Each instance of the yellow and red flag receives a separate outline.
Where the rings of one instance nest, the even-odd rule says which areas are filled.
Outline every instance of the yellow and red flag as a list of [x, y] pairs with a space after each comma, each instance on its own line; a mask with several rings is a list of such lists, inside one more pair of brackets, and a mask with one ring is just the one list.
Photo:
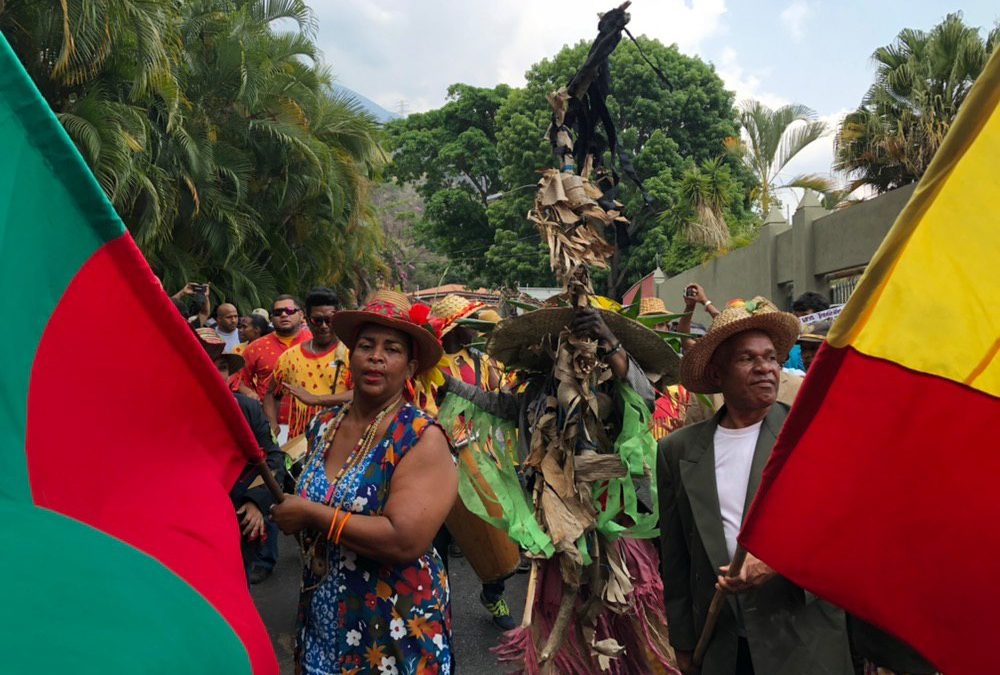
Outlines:
[[745, 547], [791, 580], [904, 639], [948, 675], [1000, 672], [1000, 653], [995, 644], [1000, 587], [990, 579], [1000, 557], [1000, 439], [994, 427], [1000, 416], [1000, 309], [1000, 55], [997, 51], [974, 86], [937, 155], [872, 262], [813, 365], [774, 450], [740, 538]]

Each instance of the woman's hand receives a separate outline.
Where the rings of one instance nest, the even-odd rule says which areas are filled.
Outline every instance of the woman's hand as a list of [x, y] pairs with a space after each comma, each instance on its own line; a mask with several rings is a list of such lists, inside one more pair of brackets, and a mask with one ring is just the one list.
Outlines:
[[265, 531], [265, 521], [262, 513], [255, 503], [251, 501], [247, 501], [237, 510], [237, 514], [241, 517], [242, 534], [250, 541], [254, 541], [263, 536]]
[[314, 503], [296, 495], [285, 494], [283, 502], [274, 504], [271, 508], [271, 518], [285, 534], [293, 534], [311, 526]]

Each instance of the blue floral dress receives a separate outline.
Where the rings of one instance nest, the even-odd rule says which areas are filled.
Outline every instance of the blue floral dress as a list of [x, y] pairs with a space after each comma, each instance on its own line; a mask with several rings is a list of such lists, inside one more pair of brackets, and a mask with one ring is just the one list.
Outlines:
[[[325, 547], [327, 572], [323, 575], [308, 564], [304, 565], [296, 654], [302, 672], [311, 675], [342, 675], [346, 673], [376, 673], [380, 675], [449, 674], [452, 669], [450, 603], [448, 582], [442, 560], [433, 548], [411, 564], [391, 565], [366, 558], [345, 547], [330, 544]], [[323, 440], [339, 409], [335, 408], [316, 415], [306, 431], [311, 452], [296, 487], [301, 497], [327, 504], [330, 490], [334, 489], [332, 504], [359, 514], [379, 515], [387, 501], [395, 466], [418, 441], [423, 431], [435, 420], [407, 403], [399, 410], [381, 442], [360, 463], [343, 475], [336, 487], [331, 486], [324, 467]]]

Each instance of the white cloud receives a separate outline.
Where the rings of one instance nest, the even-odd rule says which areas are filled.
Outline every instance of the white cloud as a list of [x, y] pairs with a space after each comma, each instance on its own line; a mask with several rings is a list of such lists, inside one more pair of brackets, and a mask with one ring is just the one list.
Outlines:
[[[504, 3], [470, 2], [466, 0], [367, 0], [363, 4], [346, 0], [315, 0], [314, 7], [319, 23], [319, 44], [339, 81], [393, 111], [404, 100], [409, 111], [427, 110], [444, 103], [447, 85], [458, 82], [490, 87], [502, 82], [517, 86], [524, 83], [524, 74], [531, 65], [558, 52], [562, 46], [595, 37], [598, 13], [615, 5], [614, 0], [556, 0], [545, 3], [528, 0], [510, 0]], [[631, 6], [630, 30], [678, 47], [685, 53], [696, 53], [707, 39], [722, 33], [722, 19], [726, 11], [725, 0], [644, 0]]]
[[735, 92], [735, 99], [737, 104], [748, 99], [758, 100], [773, 109], [788, 104], [790, 101], [776, 94], [761, 89], [762, 77], [766, 77], [770, 73], [753, 73], [746, 71], [739, 61], [738, 55], [735, 49], [728, 47], [723, 49], [721, 59], [715, 64], [717, 72], [729, 90]]
[[804, 35], [804, 23], [810, 12], [810, 8], [806, 0], [793, 0], [793, 2], [781, 12], [780, 19], [783, 25], [788, 29], [793, 41], [797, 43], [801, 41]]

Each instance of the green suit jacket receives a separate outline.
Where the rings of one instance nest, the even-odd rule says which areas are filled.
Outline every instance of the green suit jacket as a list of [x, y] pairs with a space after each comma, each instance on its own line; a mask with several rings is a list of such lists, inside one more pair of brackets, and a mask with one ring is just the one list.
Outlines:
[[[662, 440], [659, 445], [658, 468], [662, 574], [670, 640], [676, 650], [694, 651], [712, 599], [719, 568], [729, 562], [720, 510], [715, 473], [714, 435], [725, 409], [707, 421], [677, 430]], [[705, 656], [701, 675], [731, 675], [735, 671], [741, 615], [756, 674], [766, 675], [852, 675], [844, 613], [778, 575], [759, 589], [728, 598]], [[763, 470], [789, 409], [777, 402], [764, 420], [755, 449], [748, 486], [745, 514], [757, 490]]]

